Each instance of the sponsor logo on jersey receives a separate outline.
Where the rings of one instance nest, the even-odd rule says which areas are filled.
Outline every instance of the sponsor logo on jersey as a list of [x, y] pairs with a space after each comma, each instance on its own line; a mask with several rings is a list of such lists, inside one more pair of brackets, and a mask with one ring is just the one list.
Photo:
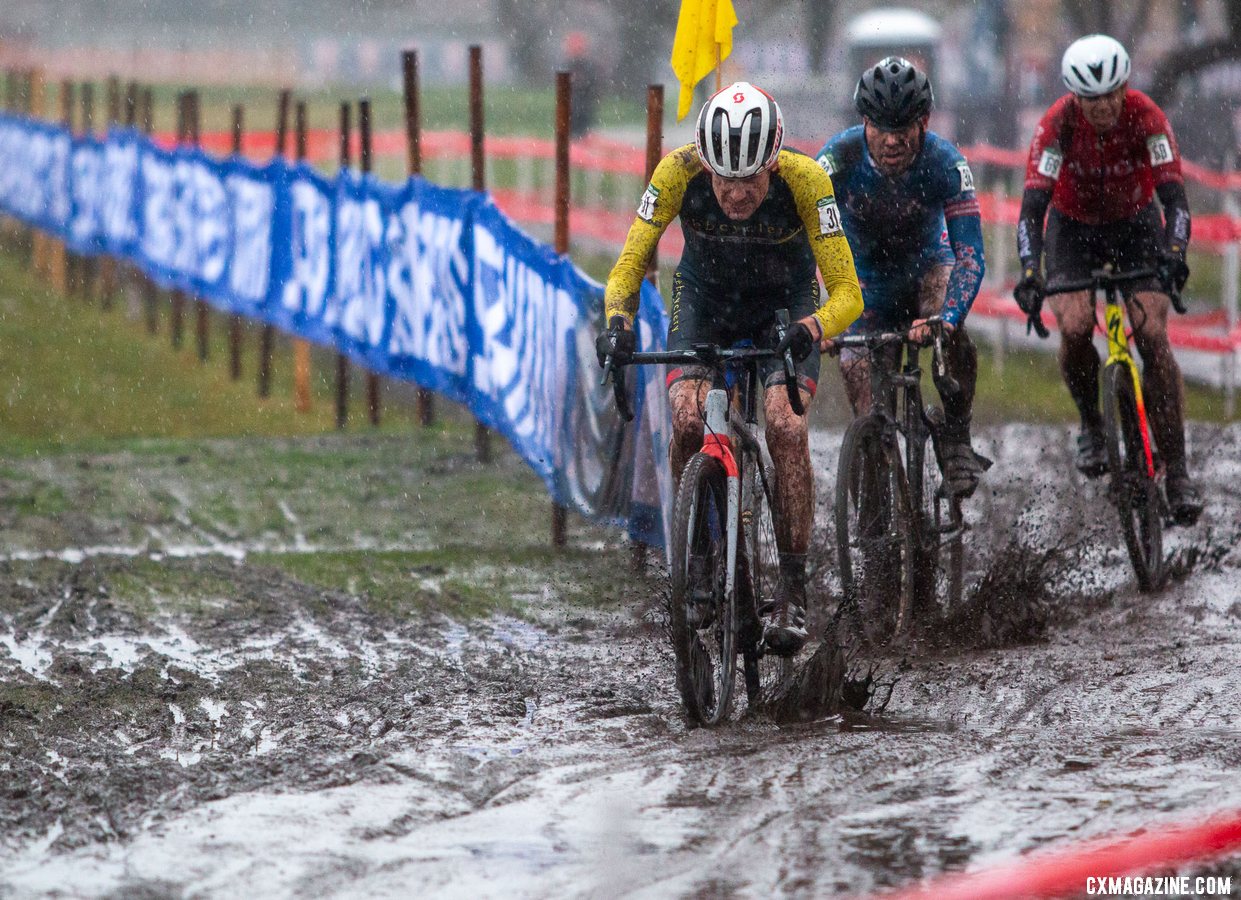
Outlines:
[[967, 162], [963, 160], [955, 164], [960, 176], [960, 190], [962, 193], [975, 190], [974, 180], [969, 166]]
[[1061, 169], [1063, 161], [1063, 155], [1057, 150], [1051, 148], [1043, 149], [1037, 168], [1039, 174], [1054, 180], [1058, 179]]
[[649, 223], [653, 222], [657, 200], [660, 194], [660, 190], [652, 184], [648, 184], [637, 209], [637, 216]]
[[837, 174], [837, 165], [832, 155], [825, 152], [818, 157], [817, 161], [823, 170], [830, 176]]
[[1156, 166], [1171, 163], [1174, 157], [1169, 138], [1167, 134], [1159, 134], [1148, 138], [1146, 142], [1150, 156], [1151, 165]]
[[816, 205], [818, 210], [820, 235], [842, 235], [843, 231], [838, 204], [835, 197], [827, 197], [819, 200]]

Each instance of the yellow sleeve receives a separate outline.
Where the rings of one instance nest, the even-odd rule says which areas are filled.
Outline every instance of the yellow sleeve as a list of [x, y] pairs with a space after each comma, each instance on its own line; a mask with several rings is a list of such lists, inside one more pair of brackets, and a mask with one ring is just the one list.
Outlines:
[[637, 311], [639, 291], [651, 256], [666, 228], [679, 213], [686, 188], [690, 180], [702, 170], [702, 164], [692, 143], [670, 152], [657, 166], [639, 204], [637, 214], [630, 228], [622, 251], [608, 278], [605, 293], [605, 321], [609, 321], [613, 315], [621, 315], [632, 322]]
[[828, 294], [814, 314], [827, 338], [841, 334], [863, 312], [863, 300], [851, 250], [843, 230], [840, 214], [830, 177], [811, 157], [787, 151], [780, 152], [779, 172], [790, 188]]

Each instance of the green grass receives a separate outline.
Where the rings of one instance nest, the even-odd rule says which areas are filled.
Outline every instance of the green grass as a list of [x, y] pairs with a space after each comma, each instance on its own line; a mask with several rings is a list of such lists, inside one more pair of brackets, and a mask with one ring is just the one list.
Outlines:
[[[259, 326], [247, 324], [243, 347], [243, 378], [232, 382], [227, 369], [226, 316], [212, 312], [209, 361], [201, 363], [196, 356], [192, 306], [187, 311], [184, 343], [180, 351], [172, 348], [168, 330], [169, 304], [162, 297], [160, 331], [152, 337], [127, 309], [126, 299], [120, 297], [109, 312], [76, 298], [60, 297], [33, 276], [13, 253], [0, 253], [0, 376], [5, 402], [0, 408], [0, 447], [11, 450], [117, 438], [155, 437], [192, 439], [237, 434], [296, 435], [316, 434], [334, 431], [334, 362], [331, 352], [316, 350], [312, 368], [313, 411], [305, 414], [295, 411], [292, 401], [292, 354], [289, 340], [278, 340], [271, 397], [261, 400], [256, 393], [256, 362]], [[362, 379], [356, 371], [352, 380], [351, 422], [358, 426], [365, 415]], [[387, 415], [389, 428], [407, 427], [407, 419]]]

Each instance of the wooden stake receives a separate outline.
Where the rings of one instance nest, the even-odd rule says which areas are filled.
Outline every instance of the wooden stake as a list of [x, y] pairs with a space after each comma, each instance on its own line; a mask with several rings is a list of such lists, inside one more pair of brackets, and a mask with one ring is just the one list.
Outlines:
[[[170, 336], [171, 346], [175, 349], [180, 349], [183, 343], [185, 294], [182, 290], [174, 288], [171, 293], [171, 307]], [[177, 94], [176, 119], [176, 139], [179, 146], [187, 139], [188, 128], [188, 92], [182, 91]]]
[[[51, 270], [51, 250], [52, 242], [49, 236], [40, 230], [31, 229], [32, 243], [32, 265], [37, 275], [50, 280]], [[46, 114], [46, 88], [43, 70], [36, 68], [31, 71], [31, 116], [36, 119], [44, 119]]]
[[[143, 283], [143, 297], [147, 330], [150, 335], [157, 335], [159, 323], [159, 289], [152, 279], [144, 278]], [[153, 133], [154, 121], [153, 88], [145, 87], [140, 90], [141, 124], [141, 131], [149, 138]]]
[[[472, 44], [469, 49], [469, 108], [471, 151], [471, 186], [478, 191], [485, 191], [483, 77], [482, 46]], [[480, 423], [476, 423], [475, 436], [476, 459], [485, 464], [492, 462], [490, 431]]]
[[[312, 408], [311, 381], [311, 355], [309, 342], [296, 337], [293, 341], [294, 361], [294, 403], [296, 411], [307, 414]], [[298, 162], [304, 161], [307, 154], [307, 135], [308, 131], [307, 112], [307, 105], [305, 101], [298, 101], [295, 110], [295, 157]]]
[[[408, 171], [411, 176], [422, 174], [422, 166], [420, 91], [417, 50], [407, 50], [402, 55], [402, 59], [405, 115], [408, 149]], [[423, 426], [430, 426], [434, 421], [434, 401], [432, 392], [419, 386], [416, 397], [419, 423]]]
[[[648, 183], [662, 157], [662, 125], [664, 110], [664, 88], [662, 84], [653, 84], [648, 86], [647, 97], [647, 125], [645, 170]], [[649, 548], [643, 541], [634, 540], [631, 546], [631, 565], [634, 572], [640, 575], [645, 573], [647, 559]], [[656, 252], [652, 252], [647, 269], [647, 280], [658, 288], [658, 260]]]
[[[572, 77], [570, 72], [563, 71], [556, 73], [555, 151], [554, 247], [558, 254], [568, 254], [570, 242], [569, 232], [570, 202], [570, 130]], [[551, 529], [553, 546], [560, 548], [566, 546], [568, 511], [566, 507], [553, 501]]]
[[[93, 256], [82, 255], [77, 257], [78, 273], [78, 282], [77, 287], [81, 297], [89, 303], [95, 299], [98, 273], [98, 258]], [[82, 83], [80, 91], [82, 118], [81, 136], [89, 138], [94, 136], [94, 84], [88, 81]]]
[[[367, 98], [360, 98], [359, 104], [360, 160], [360, 168], [364, 175], [372, 173], [371, 101]], [[368, 369], [366, 376], [367, 401], [369, 421], [372, 427], [378, 427], [380, 423], [380, 397], [381, 381], [379, 375]]]
[[[239, 381], [243, 372], [241, 359], [243, 338], [242, 332], [243, 328], [241, 314], [233, 313], [229, 318], [228, 342], [229, 346], [229, 368], [231, 381]], [[232, 107], [232, 135], [231, 152], [236, 157], [241, 157], [244, 133], [244, 107], [239, 104]]]
[[[349, 363], [344, 353], [338, 352], [336, 356], [336, 428], [341, 431], [347, 426], [348, 412], [348, 397]], [[349, 102], [342, 102], [340, 109], [340, 164], [342, 173], [348, 169], [351, 163], [351, 108]]]
[[[109, 255], [104, 255], [99, 262], [99, 288], [102, 307], [106, 311], [112, 308], [118, 285], [117, 262], [115, 258]], [[117, 76], [113, 75], [108, 77], [105, 90], [106, 104], [106, 127], [109, 131], [118, 124], [120, 119], [121, 96], [120, 83]]]
[[[275, 328], [266, 322], [261, 328], [258, 367], [258, 393], [261, 398], [269, 397], [271, 392], [272, 362], [275, 339]], [[275, 157], [283, 158], [286, 153], [289, 108], [291, 100], [291, 90], [282, 88], [278, 96]]]

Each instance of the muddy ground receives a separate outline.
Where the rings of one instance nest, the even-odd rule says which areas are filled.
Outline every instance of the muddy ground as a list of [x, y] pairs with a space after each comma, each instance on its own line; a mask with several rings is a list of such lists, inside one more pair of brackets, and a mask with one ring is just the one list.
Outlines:
[[[1192, 460], [1206, 482], [1211, 505], [1199, 526], [1169, 536], [1177, 577], [1159, 596], [1138, 595], [1100, 487], [1068, 474], [1071, 435], [1064, 429], [1011, 425], [982, 433], [978, 445], [997, 462], [969, 510], [977, 611], [953, 636], [885, 661], [875, 678], [892, 689], [886, 707], [788, 726], [754, 714], [720, 729], [687, 731], [677, 709], [659, 620], [664, 584], [657, 566], [637, 577], [615, 536], [576, 523], [564, 555], [547, 550], [548, 509], [537, 484], [510, 455], [486, 470], [472, 462], [461, 436], [137, 443], [6, 460], [0, 478], [0, 896], [172, 896], [281, 895], [732, 896], [858, 894], [1093, 836], [1241, 806], [1241, 428], [1193, 430]], [[815, 433], [821, 523], [827, 523], [839, 432]], [[830, 551], [817, 577], [831, 595]]]

